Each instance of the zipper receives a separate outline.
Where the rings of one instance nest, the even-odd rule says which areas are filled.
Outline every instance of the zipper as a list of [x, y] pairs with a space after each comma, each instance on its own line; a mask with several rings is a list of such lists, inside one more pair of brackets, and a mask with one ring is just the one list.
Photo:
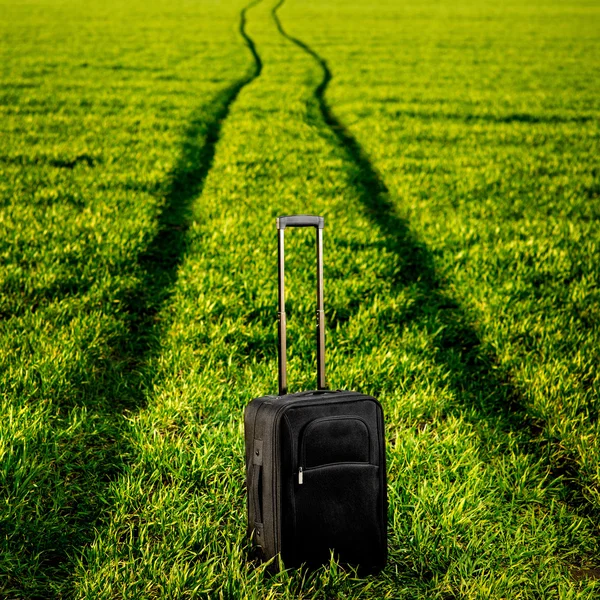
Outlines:
[[297, 477], [297, 481], [299, 485], [304, 485], [304, 475], [306, 471], [318, 470], [324, 467], [341, 466], [376, 466], [371, 463], [367, 462], [347, 461], [336, 463], [329, 463], [322, 465], [311, 467], [307, 469], [301, 466], [298, 467]]

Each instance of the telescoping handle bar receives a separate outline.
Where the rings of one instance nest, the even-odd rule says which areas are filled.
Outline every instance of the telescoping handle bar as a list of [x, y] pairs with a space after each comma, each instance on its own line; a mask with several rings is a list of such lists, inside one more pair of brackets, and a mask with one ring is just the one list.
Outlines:
[[315, 227], [316, 231], [317, 286], [316, 334], [317, 340], [317, 390], [327, 389], [325, 375], [325, 332], [323, 282], [323, 240], [322, 236], [324, 225], [324, 217], [310, 215], [291, 215], [277, 218], [278, 238], [278, 295], [279, 299], [278, 316], [279, 351], [279, 396], [287, 394], [287, 370], [285, 292], [284, 277], [285, 273], [284, 234], [286, 227]]

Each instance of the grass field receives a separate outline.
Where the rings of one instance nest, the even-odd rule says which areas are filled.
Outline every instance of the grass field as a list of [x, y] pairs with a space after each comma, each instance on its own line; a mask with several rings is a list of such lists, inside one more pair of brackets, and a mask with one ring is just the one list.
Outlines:
[[[339, 0], [111, 2], [0, 3], [0, 192], [0, 598], [597, 598], [600, 594], [599, 290], [600, 8], [595, 2], [402, 2], [350, 3]], [[276, 215], [298, 212], [324, 214], [328, 378], [331, 385], [376, 394], [385, 408], [388, 446], [390, 560], [384, 573], [364, 580], [334, 564], [314, 572], [270, 571], [251, 562], [245, 532], [242, 413], [251, 398], [276, 390]], [[288, 234], [290, 382], [293, 389], [314, 388], [313, 309], [313, 238], [308, 230]]]

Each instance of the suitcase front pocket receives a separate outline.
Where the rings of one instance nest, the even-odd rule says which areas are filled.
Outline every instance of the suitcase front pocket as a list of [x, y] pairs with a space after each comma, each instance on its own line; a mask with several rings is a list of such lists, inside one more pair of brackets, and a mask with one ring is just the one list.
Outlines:
[[299, 562], [318, 563], [328, 562], [331, 550], [344, 562], [353, 563], [369, 562], [380, 552], [382, 535], [381, 524], [380, 474], [378, 465], [360, 463], [338, 463], [304, 469], [304, 485], [295, 485], [295, 527], [297, 544], [295, 550]]
[[336, 463], [349, 462], [370, 463], [370, 439], [368, 427], [364, 420], [358, 417], [335, 416], [316, 419], [310, 422], [305, 428], [301, 439], [299, 467], [305, 470], [313, 467]]

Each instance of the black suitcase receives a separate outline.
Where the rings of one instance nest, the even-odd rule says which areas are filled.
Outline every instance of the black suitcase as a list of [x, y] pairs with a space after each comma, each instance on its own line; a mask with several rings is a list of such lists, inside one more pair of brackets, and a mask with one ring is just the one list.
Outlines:
[[[322, 236], [325, 219], [316, 216], [297, 215], [277, 218], [279, 245], [279, 394], [252, 399], [244, 414], [248, 511], [248, 532], [264, 561], [280, 555], [286, 567], [315, 566], [329, 562], [332, 552], [341, 563], [357, 566], [362, 572], [373, 572], [384, 567], [387, 555], [387, 507], [383, 408], [375, 398], [356, 392], [339, 390], [329, 391], [325, 381]], [[291, 227], [316, 227], [317, 239], [317, 390], [287, 395], [286, 366], [286, 328], [284, 282], [284, 230]]]

